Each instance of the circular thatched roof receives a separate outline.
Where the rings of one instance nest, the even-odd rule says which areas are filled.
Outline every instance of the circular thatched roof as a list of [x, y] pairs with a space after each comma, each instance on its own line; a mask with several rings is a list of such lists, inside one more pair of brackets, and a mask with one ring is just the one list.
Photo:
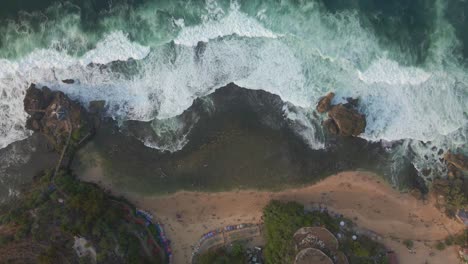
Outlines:
[[333, 264], [333, 261], [326, 255], [320, 250], [312, 248], [307, 248], [302, 250], [296, 255], [296, 256], [294, 264]]
[[[328, 250], [335, 251], [337, 250], [339, 245], [338, 241], [334, 235], [330, 231], [325, 228], [321, 227], [303, 227], [296, 231], [293, 237], [297, 248], [299, 250], [310, 247], [315, 248], [327, 248]], [[323, 242], [321, 246], [315, 244], [316, 240], [310, 238], [314, 238], [314, 237]]]

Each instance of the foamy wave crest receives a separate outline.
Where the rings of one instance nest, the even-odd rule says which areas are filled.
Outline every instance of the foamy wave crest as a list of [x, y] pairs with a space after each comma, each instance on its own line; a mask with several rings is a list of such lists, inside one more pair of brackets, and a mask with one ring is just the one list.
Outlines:
[[271, 31], [265, 28], [256, 20], [239, 11], [239, 5], [233, 4], [228, 14], [220, 20], [210, 20], [196, 26], [184, 28], [174, 40], [176, 44], [191, 46], [196, 46], [199, 41], [206, 42], [210, 40], [225, 36], [236, 35], [242, 37], [254, 37], [277, 38], [278, 36]]
[[[35, 83], [48, 85], [52, 88], [66, 91], [88, 87], [82, 90], [90, 93], [84, 97], [84, 102], [99, 98], [104, 99], [109, 96], [115, 96], [118, 89], [112, 89], [104, 94], [94, 93], [88, 89], [100, 87], [102, 91], [109, 86], [112, 75], [105, 71], [99, 71], [85, 68], [90, 63], [99, 63], [104, 64], [118, 60], [126, 60], [130, 58], [143, 59], [149, 52], [149, 48], [130, 42], [125, 34], [119, 30], [105, 36], [102, 42], [98, 43], [95, 49], [89, 51], [80, 58], [75, 58], [62, 51], [51, 49], [42, 49], [36, 50], [22, 58], [15, 60], [0, 59], [0, 106], [2, 110], [0, 114], [0, 149], [15, 141], [23, 139], [31, 133], [25, 129], [27, 115], [23, 110], [23, 100], [26, 89], [30, 83]], [[60, 80], [74, 77], [80, 81], [74, 88], [65, 86]], [[123, 92], [122, 98], [128, 97], [128, 92]], [[120, 100], [121, 104], [125, 102]]]
[[[359, 97], [361, 110], [367, 115], [367, 128], [362, 137], [372, 141], [387, 140], [432, 141], [436, 149], [454, 147], [447, 142], [455, 142], [455, 138], [466, 138], [468, 85], [468, 76], [464, 67], [458, 63], [453, 53], [457, 43], [453, 28], [444, 20], [443, 1], [436, 1], [435, 33], [429, 39], [431, 45], [425, 62], [416, 65], [413, 61], [404, 59], [406, 54], [397, 49], [385, 49], [374, 33], [363, 26], [356, 12], [329, 13], [313, 2], [298, 5], [284, 0], [284, 6], [246, 2], [244, 10], [237, 4], [218, 5], [217, 1], [207, 1], [205, 8], [198, 15], [201, 22], [195, 26], [193, 13], [176, 12], [172, 18], [173, 5], [164, 12], [150, 5], [131, 15], [133, 23], [142, 22], [142, 32], [127, 31], [142, 38], [138, 42], [152, 45], [150, 48], [129, 40], [124, 30], [114, 29], [97, 43], [95, 48], [78, 57], [69, 55], [66, 49], [38, 49], [16, 60], [0, 60], [0, 86], [2, 99], [0, 103], [0, 147], [27, 136], [24, 126], [26, 117], [22, 110], [22, 98], [29, 83], [35, 82], [63, 91], [84, 103], [98, 99], [105, 99], [109, 107], [110, 115], [119, 120], [164, 120], [179, 115], [191, 105], [194, 99], [208, 95], [220, 87], [232, 82], [249, 89], [262, 89], [280, 96], [286, 103], [285, 116], [313, 149], [323, 147], [320, 119], [310, 114], [319, 97], [332, 90], [337, 94], [335, 102], [341, 102], [343, 97]], [[152, 127], [162, 131], [156, 140], [145, 142], [148, 146], [178, 150], [186, 141], [183, 126], [167, 125]], [[89, 67], [90, 62], [104, 64], [118, 60], [123, 61], [134, 57], [136, 70], [131, 73], [114, 72], [112, 67]], [[416, 162], [423, 164], [423, 157], [427, 154], [422, 147], [414, 145], [412, 149], [418, 152]], [[73, 85], [65, 85], [60, 80], [69, 78], [77, 80]], [[105, 25], [126, 25], [122, 18]], [[167, 144], [172, 137], [182, 143]]]
[[421, 84], [429, 79], [431, 75], [423, 70], [415, 67], [406, 67], [400, 66], [397, 62], [384, 58], [376, 60], [365, 72], [358, 71], [359, 79], [368, 84], [381, 83], [385, 83], [391, 85], [407, 85], [405, 84], [416, 85]]
[[464, 115], [468, 109], [466, 104], [460, 96], [466, 92], [466, 84], [459, 83], [456, 77], [450, 76], [445, 72], [431, 72], [432, 77], [421, 83], [414, 85], [419, 80], [417, 76], [406, 84], [392, 84], [382, 83], [374, 84], [359, 92], [363, 105], [363, 109], [369, 122], [363, 137], [370, 140], [384, 140], [391, 141], [403, 139], [412, 139], [426, 141], [431, 141], [440, 136], [445, 136], [463, 127], [466, 122]]
[[105, 64], [115, 61], [124, 61], [132, 58], [137, 60], [141, 60], [149, 54], [151, 48], [146, 47], [134, 42], [130, 42], [128, 39], [128, 36], [121, 31], [116, 31], [109, 34], [101, 41], [97, 43], [96, 48], [89, 51], [80, 59], [80, 62], [85, 65], [92, 63]]

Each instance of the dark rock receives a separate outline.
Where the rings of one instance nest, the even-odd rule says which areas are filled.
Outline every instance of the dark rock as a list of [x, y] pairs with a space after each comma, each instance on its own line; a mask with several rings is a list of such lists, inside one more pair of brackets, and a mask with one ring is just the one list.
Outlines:
[[105, 107], [106, 101], [102, 100], [99, 100], [95, 101], [91, 101], [88, 108], [89, 112], [92, 116], [92, 118], [93, 124], [95, 128], [99, 127], [101, 124], [102, 119], [103, 115], [106, 110]]
[[88, 108], [90, 113], [99, 114], [103, 113], [105, 111], [105, 107], [106, 101], [102, 100], [98, 100], [94, 101], [91, 101], [89, 104], [89, 108]]
[[426, 168], [421, 171], [422, 175], [427, 177], [428, 176], [430, 175], [432, 170], [430, 168]]
[[454, 178], [458, 177], [462, 175], [461, 171], [455, 166], [452, 164], [450, 162], [447, 166], [447, 176], [450, 178]]
[[24, 108], [27, 113], [31, 115], [27, 121], [26, 127], [36, 132], [39, 132], [46, 136], [54, 146], [56, 150], [61, 150], [70, 137], [72, 144], [85, 135], [94, 131], [94, 127], [85, 109], [76, 102], [72, 101], [63, 93], [59, 91], [52, 91], [46, 87], [39, 89], [33, 84], [27, 91], [24, 101]]
[[339, 135], [344, 136], [356, 136], [364, 132], [366, 124], [365, 116], [359, 113], [356, 109], [352, 108], [348, 108], [341, 104], [339, 104], [332, 107], [328, 113], [329, 117], [333, 120], [337, 127], [339, 132]]
[[338, 135], [339, 131], [337, 126], [333, 120], [334, 119], [328, 119], [324, 121], [323, 122], [322, 124], [331, 134]]
[[316, 109], [319, 113], [324, 113], [330, 110], [331, 106], [331, 102], [335, 95], [333, 92], [329, 92], [325, 97], [320, 98], [318, 103]]
[[468, 171], [468, 157], [462, 154], [455, 154], [448, 151], [444, 156], [444, 160], [447, 161], [448, 164], [451, 164], [458, 169], [462, 171]]
[[347, 102], [346, 104], [339, 104], [331, 107], [331, 102], [335, 95], [334, 93], [330, 92], [324, 97], [320, 99], [317, 105], [316, 110], [320, 113], [328, 112], [329, 119], [324, 121], [322, 124], [331, 134], [343, 136], [356, 136], [360, 134], [365, 131], [366, 123], [365, 116], [359, 113], [357, 109], [358, 105], [358, 99], [350, 98], [346, 98]]
[[23, 101], [24, 107], [25, 112], [26, 112], [34, 119], [41, 119], [44, 114], [44, 109], [47, 103], [43, 92], [39, 89], [33, 84], [26, 90], [26, 95]]
[[346, 107], [349, 108], [357, 108], [359, 103], [359, 99], [355, 98], [347, 97], [349, 98], [346, 98], [347, 103], [343, 105]]
[[29, 118], [26, 122], [26, 128], [34, 131], [37, 132], [41, 130], [41, 125], [38, 120], [33, 118]]
[[195, 49], [195, 57], [196, 61], [198, 61], [202, 58], [204, 53], [205, 53], [207, 45], [207, 43], [202, 41], [199, 41], [196, 46]]
[[72, 84], [76, 82], [72, 79], [66, 79], [61, 81], [66, 84]]

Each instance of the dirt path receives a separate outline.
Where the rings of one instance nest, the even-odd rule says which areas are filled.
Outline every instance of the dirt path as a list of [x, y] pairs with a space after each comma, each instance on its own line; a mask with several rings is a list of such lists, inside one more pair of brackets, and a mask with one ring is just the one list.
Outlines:
[[[258, 222], [262, 214], [262, 208], [272, 199], [287, 201], [296, 201], [302, 203], [307, 207], [317, 203], [321, 203], [353, 220], [359, 226], [372, 231], [382, 236], [382, 242], [398, 253], [401, 263], [412, 263], [416, 264], [433, 263], [457, 263], [457, 256], [454, 248], [449, 248], [442, 252], [432, 249], [435, 240], [443, 239], [450, 233], [457, 233], [463, 230], [463, 225], [453, 220], [449, 219], [435, 207], [432, 201], [424, 203], [407, 194], [403, 194], [393, 189], [376, 175], [365, 172], [344, 172], [330, 177], [314, 185], [278, 192], [238, 191], [214, 193], [180, 192], [166, 196], [147, 197], [133, 194], [123, 194], [140, 207], [149, 210], [165, 224], [165, 229], [172, 242], [172, 247], [174, 254], [174, 263], [188, 263], [191, 255], [191, 246], [195, 244], [202, 234], [210, 230], [232, 224]], [[404, 238], [422, 242], [415, 242], [416, 254], [410, 254], [401, 242]], [[103, 179], [96, 178], [96, 172], [92, 177], [83, 177], [83, 179], [96, 182]], [[120, 192], [108, 184], [101, 184], [116, 193]], [[178, 220], [177, 215], [181, 216]]]

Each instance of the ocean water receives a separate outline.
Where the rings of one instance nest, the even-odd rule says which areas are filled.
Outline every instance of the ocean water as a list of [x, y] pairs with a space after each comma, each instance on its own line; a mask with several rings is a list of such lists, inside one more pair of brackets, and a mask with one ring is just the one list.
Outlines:
[[[337, 94], [335, 104], [347, 97], [360, 98], [360, 110], [367, 116], [367, 128], [361, 137], [370, 141], [382, 142], [394, 156], [394, 169], [409, 159], [419, 171], [431, 167], [430, 177], [440, 175], [444, 169], [440, 152], [450, 149], [468, 153], [468, 73], [466, 63], [466, 20], [463, 15], [468, 9], [468, 4], [461, 0], [403, 1], [302, 1], [298, 0], [268, 1], [251, 0], [247, 1], [76, 1], [57, 3], [46, 1], [15, 4], [13, 0], [1, 13], [0, 41], [0, 149], [31, 135], [25, 128], [26, 115], [23, 111], [22, 100], [29, 83], [35, 83], [63, 91], [84, 104], [93, 100], [106, 100], [110, 116], [124, 125], [127, 120], [152, 121], [153, 128], [161, 138], [156, 141], [143, 141], [149, 147], [176, 152], [184, 147], [190, 128], [196, 120], [186, 124], [175, 118], [190, 106], [195, 99], [211, 94], [218, 88], [232, 82], [249, 89], [261, 89], [280, 96], [285, 103], [284, 118], [296, 123], [305, 144], [314, 149], [326, 148], [324, 133], [318, 125], [322, 119], [312, 114], [317, 100], [327, 92], [333, 91]], [[75, 84], [63, 84], [62, 79], [75, 79]], [[114, 67], [108, 63], [117, 61], [125, 67]]]

